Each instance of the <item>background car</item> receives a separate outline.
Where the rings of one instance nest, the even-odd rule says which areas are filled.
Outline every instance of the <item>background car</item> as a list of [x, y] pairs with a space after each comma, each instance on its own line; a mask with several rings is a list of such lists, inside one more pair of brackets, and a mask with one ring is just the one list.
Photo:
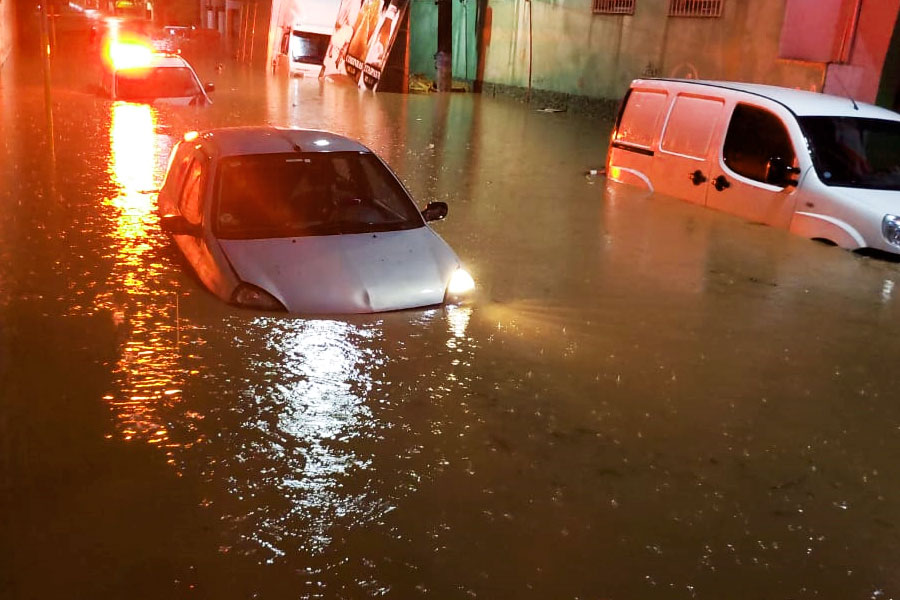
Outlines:
[[367, 313], [436, 305], [460, 300], [474, 288], [474, 282], [450, 247], [425, 222], [444, 218], [448, 211], [445, 202], [432, 202], [421, 213], [402, 184], [380, 158], [358, 142], [328, 132], [267, 127], [223, 128], [186, 136], [173, 151], [158, 203], [162, 226], [172, 237], [205, 286], [220, 298], [242, 306], [305, 313]]
[[137, 42], [112, 41], [108, 46], [106, 62], [101, 79], [102, 92], [115, 100], [146, 103], [161, 103], [200, 106], [212, 104], [208, 93], [214, 91], [214, 85], [210, 83], [203, 85], [191, 65], [181, 55], [154, 52], [151, 46]]

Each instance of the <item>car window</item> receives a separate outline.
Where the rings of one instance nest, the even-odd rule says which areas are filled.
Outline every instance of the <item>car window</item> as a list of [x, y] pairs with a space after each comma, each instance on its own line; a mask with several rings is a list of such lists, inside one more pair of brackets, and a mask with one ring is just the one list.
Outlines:
[[184, 186], [179, 201], [179, 210], [182, 216], [192, 224], [199, 225], [202, 219], [202, 188], [205, 160], [199, 157], [194, 157], [191, 161], [187, 170], [187, 174]]
[[165, 186], [176, 191], [180, 190], [188, 167], [193, 157], [192, 153], [187, 148], [183, 143], [176, 148], [171, 158], [172, 163], [168, 168], [165, 182]]
[[740, 175], [761, 182], [766, 182], [767, 165], [772, 158], [782, 158], [786, 165], [793, 165], [795, 156], [788, 132], [779, 117], [769, 111], [759, 107], [739, 103], [735, 108], [726, 135], [723, 151], [723, 159], [728, 168]]
[[116, 72], [116, 92], [118, 98], [126, 101], [145, 100], [151, 100], [155, 98], [171, 98], [195, 96], [202, 92], [191, 70], [186, 67], [157, 67], [153, 68], [127, 69]]
[[218, 169], [214, 229], [217, 237], [238, 239], [327, 235], [403, 230], [424, 226], [424, 220], [412, 200], [390, 171], [373, 154], [354, 152], [320, 152], [245, 156], [223, 159]]

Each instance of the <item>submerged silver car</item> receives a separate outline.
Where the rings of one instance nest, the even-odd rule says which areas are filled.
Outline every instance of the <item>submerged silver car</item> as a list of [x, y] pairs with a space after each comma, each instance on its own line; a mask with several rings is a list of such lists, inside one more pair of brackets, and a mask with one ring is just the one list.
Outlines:
[[321, 131], [259, 127], [237, 127], [190, 133], [174, 147], [158, 202], [162, 228], [170, 234], [206, 287], [219, 297], [234, 304], [260, 309], [318, 314], [367, 313], [428, 306], [461, 300], [475, 287], [473, 279], [461, 266], [456, 254], [425, 222], [446, 217], [447, 203], [431, 202], [421, 213], [393, 172], [368, 148], [346, 137]]

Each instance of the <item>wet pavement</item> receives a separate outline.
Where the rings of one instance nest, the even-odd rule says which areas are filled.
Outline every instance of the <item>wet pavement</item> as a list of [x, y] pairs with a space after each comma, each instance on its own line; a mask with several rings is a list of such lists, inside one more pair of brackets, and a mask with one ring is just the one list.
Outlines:
[[[53, 71], [53, 146], [48, 141], [40, 70], [31, 50], [16, 52], [0, 75], [0, 598], [730, 598], [899, 598], [900, 420], [897, 374], [900, 265], [842, 251], [675, 200], [646, 196], [583, 173], [602, 165], [610, 123], [474, 95], [412, 96], [361, 93], [324, 82], [270, 77], [220, 56], [196, 62], [202, 79], [215, 81], [214, 106], [205, 109], [114, 104], [92, 93], [91, 55], [63, 33]], [[470, 305], [345, 318], [301, 318], [252, 312], [225, 305], [203, 289], [158, 228], [154, 199], [173, 141], [191, 128], [258, 123], [324, 128], [357, 138], [387, 159], [419, 201], [446, 200], [451, 215], [435, 225], [477, 279], [478, 293]]]

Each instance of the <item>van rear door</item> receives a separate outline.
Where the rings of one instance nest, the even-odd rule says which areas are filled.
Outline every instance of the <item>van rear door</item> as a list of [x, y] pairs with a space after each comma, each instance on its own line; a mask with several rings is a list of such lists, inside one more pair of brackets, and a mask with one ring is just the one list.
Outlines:
[[608, 178], [614, 181], [634, 185], [653, 191], [650, 177], [659, 130], [668, 107], [669, 95], [665, 89], [645, 86], [640, 82], [636, 86], [631, 88], [626, 95], [614, 129], [608, 153]]
[[676, 95], [666, 118], [659, 145], [659, 150], [654, 164], [652, 178], [657, 192], [703, 205], [706, 201], [712, 175], [715, 153], [710, 151], [718, 139], [716, 133], [719, 129], [725, 105], [724, 98], [683, 92]]

